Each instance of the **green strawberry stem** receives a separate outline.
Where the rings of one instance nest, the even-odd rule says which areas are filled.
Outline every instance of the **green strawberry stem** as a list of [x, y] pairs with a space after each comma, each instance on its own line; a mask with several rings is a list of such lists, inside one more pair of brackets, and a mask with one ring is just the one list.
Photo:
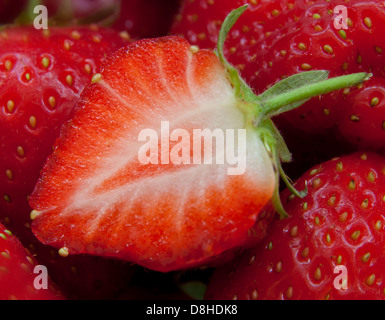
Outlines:
[[307, 194], [307, 190], [300, 191], [296, 190], [292, 183], [285, 173], [282, 167], [282, 162], [289, 162], [293, 159], [283, 138], [271, 119], [274, 116], [289, 111], [298, 107], [313, 97], [319, 96], [337, 90], [357, 85], [369, 79], [372, 75], [365, 73], [357, 73], [329, 79], [328, 80], [329, 72], [324, 70], [302, 72], [287, 78], [274, 85], [263, 93], [257, 96], [241, 77], [237, 69], [232, 66], [225, 57], [223, 48], [228, 34], [233, 26], [248, 7], [247, 4], [231, 12], [224, 21], [218, 37], [217, 56], [227, 71], [228, 77], [234, 88], [235, 94], [239, 102], [239, 108], [245, 113], [245, 125], [247, 129], [256, 130], [264, 145], [272, 161], [273, 167], [276, 173], [276, 181], [275, 190], [272, 201], [275, 208], [282, 218], [288, 216], [280, 200], [279, 189], [279, 183], [281, 178], [289, 190], [295, 195], [302, 198]]
[[[263, 116], [268, 116], [271, 114], [275, 115], [280, 113], [279, 111], [283, 108], [296, 102], [306, 101], [311, 98], [317, 96], [348, 87], [354, 86], [361, 83], [369, 78], [371, 74], [363, 73], [356, 73], [354, 74], [346, 75], [321, 81], [315, 83], [305, 84], [302, 86], [272, 97], [262, 102], [263, 108]], [[284, 111], [288, 111], [292, 109], [285, 108]]]

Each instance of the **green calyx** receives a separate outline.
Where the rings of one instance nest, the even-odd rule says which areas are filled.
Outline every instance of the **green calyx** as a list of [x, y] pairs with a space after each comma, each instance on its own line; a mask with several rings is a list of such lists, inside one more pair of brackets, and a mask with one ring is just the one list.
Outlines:
[[307, 190], [300, 191], [296, 190], [282, 168], [282, 163], [289, 162], [293, 159], [283, 138], [273, 122], [271, 118], [282, 113], [295, 109], [313, 97], [319, 96], [337, 90], [357, 85], [369, 79], [372, 74], [364, 73], [359, 73], [328, 79], [329, 72], [324, 70], [302, 72], [287, 78], [279, 82], [271, 87], [263, 93], [257, 96], [241, 77], [236, 69], [225, 58], [223, 49], [227, 35], [235, 23], [248, 7], [248, 5], [244, 5], [233, 11], [229, 14], [223, 23], [219, 36], [216, 54], [227, 71], [229, 79], [234, 88], [235, 94], [240, 102], [239, 107], [245, 113], [246, 128], [251, 129], [256, 131], [263, 143], [272, 161], [272, 164], [276, 173], [276, 182], [275, 189], [272, 201], [276, 210], [283, 219], [287, 214], [280, 200], [279, 189], [280, 178], [282, 179], [290, 191], [297, 196], [302, 198], [307, 195]]

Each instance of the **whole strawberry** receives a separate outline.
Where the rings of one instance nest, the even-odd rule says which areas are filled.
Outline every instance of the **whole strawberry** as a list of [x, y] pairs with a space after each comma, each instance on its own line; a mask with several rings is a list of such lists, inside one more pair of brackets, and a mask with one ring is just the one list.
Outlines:
[[[17, 27], [4, 29], [0, 34], [0, 173], [0, 220], [17, 235], [25, 246], [46, 266], [53, 279], [61, 283], [75, 295], [84, 295], [73, 290], [79, 290], [103, 297], [101, 288], [95, 289], [92, 283], [90, 290], [86, 285], [78, 286], [80, 280], [70, 281], [77, 278], [73, 274], [85, 274], [90, 275], [88, 282], [110, 283], [108, 276], [118, 273], [115, 263], [106, 262], [101, 259], [82, 257], [66, 260], [51, 254], [52, 249], [41, 244], [33, 235], [30, 228], [30, 215], [31, 209], [28, 203], [28, 198], [33, 190], [47, 156], [52, 152], [53, 145], [60, 132], [61, 125], [68, 120], [71, 112], [84, 87], [91, 82], [92, 76], [100, 70], [101, 62], [111, 53], [129, 42], [125, 36], [116, 31], [92, 26], [69, 28], [51, 27], [47, 30], [36, 30], [32, 27]], [[87, 272], [92, 267], [93, 273]], [[114, 265], [110, 269], [107, 265]], [[85, 281], [86, 277], [80, 277]]]
[[17, 237], [9, 230], [0, 223], [0, 300], [55, 300], [64, 298], [58, 290], [51, 283], [46, 270], [44, 266], [38, 265], [36, 260], [23, 246]]
[[244, 253], [239, 259], [215, 272], [206, 294], [206, 299], [384, 299], [384, 284], [382, 280], [384, 276], [385, 260], [384, 248], [385, 242], [384, 228], [385, 216], [385, 177], [384, 172], [385, 158], [375, 153], [353, 153], [318, 165], [304, 174], [294, 185], [299, 188], [308, 187], [308, 195], [302, 199], [294, 197], [287, 189], [280, 195], [289, 215], [287, 219], [274, 221], [267, 237], [256, 247]]

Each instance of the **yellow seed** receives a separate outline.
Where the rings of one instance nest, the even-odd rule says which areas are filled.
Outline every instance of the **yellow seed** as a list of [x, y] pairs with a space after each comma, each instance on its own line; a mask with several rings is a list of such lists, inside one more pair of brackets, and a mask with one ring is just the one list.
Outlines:
[[367, 155], [368, 154], [364, 153], [360, 156], [361, 160], [367, 160]]
[[50, 60], [46, 57], [43, 57], [41, 61], [41, 63], [44, 68], [48, 68], [50, 64]]
[[358, 230], [354, 231], [351, 235], [351, 239], [355, 241], [359, 238], [360, 234], [360, 232], [361, 231]]
[[23, 147], [19, 146], [17, 148], [17, 153], [22, 157], [24, 157], [25, 153]]
[[348, 62], [344, 62], [341, 67], [342, 69], [342, 70], [346, 71], [347, 70], [349, 65]]
[[367, 263], [369, 261], [370, 257], [370, 252], [368, 252], [364, 254], [361, 258], [361, 260], [363, 263]]
[[74, 80], [72, 75], [67, 75], [66, 78], [66, 83], [70, 86], [74, 85], [73, 84], [73, 80]]
[[369, 17], [365, 17], [363, 21], [365, 25], [367, 28], [371, 28], [372, 26], [372, 22], [370, 18]]
[[35, 116], [31, 116], [29, 119], [29, 123], [31, 127], [32, 128], [34, 129], [36, 127], [37, 121]]
[[320, 19], [321, 17], [321, 15], [317, 13], [316, 13], [314, 14], [313, 15], [313, 19]]
[[251, 299], [253, 300], [257, 300], [258, 298], [258, 294], [257, 290], [253, 290], [251, 294]]
[[307, 63], [303, 63], [301, 66], [302, 69], [304, 70], [308, 70], [312, 69], [312, 66], [311, 65]]
[[40, 212], [36, 210], [32, 210], [30, 214], [30, 218], [31, 220], [35, 220], [40, 214]]
[[337, 258], [337, 264], [340, 265], [342, 261], [342, 257], [340, 254]]
[[309, 255], [309, 249], [310, 248], [306, 247], [301, 251], [301, 255], [303, 258], [307, 258]]
[[13, 172], [9, 169], [7, 169], [6, 172], [5, 172], [8, 179], [11, 180], [13, 179]]
[[361, 204], [361, 208], [363, 209], [367, 209], [369, 205], [369, 200], [368, 199], [364, 199], [362, 203]]
[[281, 49], [280, 54], [282, 57], [286, 56], [287, 52], [286, 50], [282, 50]]
[[306, 202], [304, 202], [302, 206], [304, 208], [302, 209], [306, 211], [307, 209], [308, 211], [308, 203]]
[[314, 273], [314, 277], [316, 280], [320, 280], [322, 276], [321, 269], [318, 267], [317, 267]]
[[330, 45], [326, 44], [324, 46], [324, 50], [327, 54], [328, 53], [332, 54], [334, 52], [332, 47]]
[[318, 216], [316, 216], [315, 219], [315, 224], [318, 225], [320, 224], [320, 221]]
[[8, 71], [10, 71], [12, 69], [13, 65], [12, 61], [8, 59], [4, 62], [5, 69]]
[[383, 221], [379, 220], [375, 223], [375, 229], [378, 231], [380, 231], [382, 227], [382, 222]]
[[282, 270], [282, 263], [280, 260], [276, 265], [275, 270], [277, 273], [281, 272]]
[[350, 120], [353, 122], [358, 122], [360, 119], [358, 115], [351, 115]]
[[101, 37], [97, 35], [93, 35], [92, 38], [92, 40], [96, 43], [100, 43], [101, 41]]
[[8, 112], [12, 113], [14, 110], [15, 104], [13, 100], [8, 100], [7, 103], [7, 108]]
[[130, 36], [128, 32], [126, 31], [121, 31], [119, 34], [120, 37], [124, 40], [129, 41], [131, 37]]
[[273, 9], [271, 12], [271, 14], [275, 17], [279, 15], [280, 13], [280, 11], [276, 9]]
[[365, 283], [369, 286], [373, 285], [375, 281], [376, 277], [375, 274], [371, 274], [368, 278], [367, 276]]
[[69, 251], [68, 248], [64, 247], [63, 247], [59, 249], [58, 252], [61, 257], [67, 257], [69, 255]]
[[72, 45], [71, 41], [67, 40], [65, 40], [63, 46], [65, 50], [70, 50], [72, 46]]
[[326, 240], [329, 244], [331, 241], [331, 237], [329, 233], [326, 235]]
[[343, 164], [340, 160], [340, 162], [338, 162], [336, 166], [336, 170], [340, 172], [343, 170]]
[[318, 32], [322, 31], [322, 26], [318, 24], [314, 26], [314, 30]]
[[11, 258], [8, 252], [4, 251], [2, 253], [1, 251], [1, 256], [7, 259], [10, 259]]
[[49, 105], [53, 108], [55, 108], [56, 104], [56, 100], [55, 97], [51, 96], [48, 98], [48, 101]]
[[327, 204], [330, 206], [334, 206], [336, 202], [336, 197], [337, 196], [333, 195], [328, 199]]
[[353, 179], [351, 180], [350, 181], [348, 185], [349, 190], [355, 190], [356, 186], [356, 184], [354, 180]]
[[379, 98], [378, 97], [374, 97], [370, 102], [370, 106], [372, 107], [377, 106], [379, 102]]
[[367, 178], [369, 182], [374, 182], [376, 178], [376, 174], [372, 171], [371, 170], [368, 174]]
[[237, 295], [233, 295], [231, 299], [232, 300], [238, 300], [238, 296]]
[[81, 34], [77, 31], [76, 30], [72, 32], [71, 35], [73, 39], [78, 40], [81, 38]]
[[5, 202], [10, 203], [11, 201], [10, 196], [6, 194], [3, 196]]
[[339, 220], [340, 222], [344, 222], [346, 221], [348, 216], [348, 212], [344, 211], [346, 212], [343, 212], [343, 213], [339, 215]]
[[289, 286], [286, 292], [286, 296], [289, 300], [290, 299], [293, 297], [293, 287], [291, 286]]
[[303, 43], [299, 43], [298, 46], [299, 49], [302, 50], [306, 50], [307, 48], [307, 46]]
[[92, 72], [92, 68], [90, 64], [85, 64], [84, 67], [84, 69], [86, 73], [91, 74]]
[[252, 265], [254, 262], [256, 257], [255, 256], [254, 254], [249, 260], [249, 265]]
[[341, 28], [338, 32], [339, 36], [343, 39], [345, 40], [347, 37], [346, 32], [342, 29]]
[[98, 73], [93, 76], [91, 81], [93, 82], [91, 83], [96, 83], [100, 81], [102, 77], [103, 76], [99, 73]]
[[267, 248], [268, 250], [272, 250], [273, 248], [273, 243], [271, 242], [269, 242]]
[[291, 228], [290, 232], [290, 236], [294, 237], [298, 235], [298, 226], [295, 226]]

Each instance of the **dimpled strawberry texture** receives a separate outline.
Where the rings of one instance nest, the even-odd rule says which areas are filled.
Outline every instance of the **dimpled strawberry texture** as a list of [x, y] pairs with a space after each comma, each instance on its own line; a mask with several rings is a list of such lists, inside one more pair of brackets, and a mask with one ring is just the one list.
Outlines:
[[49, 279], [44, 277], [47, 273], [43, 274], [40, 268], [35, 269], [38, 265], [35, 259], [23, 246], [12, 232], [0, 224], [0, 300], [55, 300], [65, 298], [51, 284]]
[[[384, 279], [385, 256], [384, 251], [385, 233], [384, 228], [385, 218], [384, 214], [385, 206], [384, 198], [385, 192], [385, 158], [376, 154], [358, 152], [317, 165], [305, 173], [296, 183], [296, 187], [301, 188], [308, 186], [308, 195], [302, 199], [294, 196], [286, 189], [280, 196], [289, 215], [287, 219], [273, 221], [268, 235], [260, 244], [226, 266], [217, 270], [212, 278], [206, 294], [206, 299], [238, 299], [242, 300], [301, 299], [331, 299], [384, 299]], [[345, 267], [346, 273], [341, 273], [341, 267]], [[342, 289], [344, 285], [348, 285], [346, 289]]]
[[0, 220], [4, 223], [23, 239], [26, 234], [32, 233], [24, 226], [30, 222], [29, 216], [30, 208], [27, 201], [35, 185], [46, 158], [51, 152], [55, 140], [59, 135], [61, 125], [67, 120], [82, 90], [91, 80], [94, 73], [98, 72], [102, 61], [110, 54], [129, 42], [125, 35], [118, 32], [92, 26], [71, 28], [58, 28], [52, 27], [47, 30], [36, 30], [32, 27], [24, 27], [10, 28], [0, 31], [0, 169]]

